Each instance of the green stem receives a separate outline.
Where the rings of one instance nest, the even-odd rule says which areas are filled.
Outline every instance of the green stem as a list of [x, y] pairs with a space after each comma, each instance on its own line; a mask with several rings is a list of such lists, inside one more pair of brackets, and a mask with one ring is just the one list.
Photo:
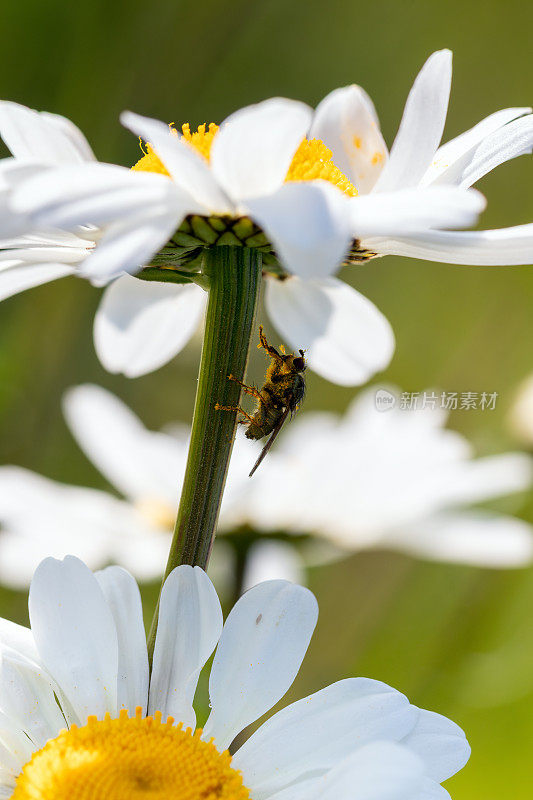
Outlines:
[[[197, 565], [206, 569], [214, 538], [237, 422], [237, 412], [215, 410], [215, 404], [235, 407], [239, 402], [240, 388], [236, 382], [227, 379], [230, 374], [243, 381], [253, 329], [261, 279], [262, 257], [257, 250], [243, 247], [218, 246], [205, 249], [203, 273], [209, 282], [209, 298], [206, 316], [205, 331], [188, 458], [174, 534], [164, 578], [179, 564]], [[154, 648], [158, 614], [157, 607], [148, 642], [149, 656], [151, 662]]]

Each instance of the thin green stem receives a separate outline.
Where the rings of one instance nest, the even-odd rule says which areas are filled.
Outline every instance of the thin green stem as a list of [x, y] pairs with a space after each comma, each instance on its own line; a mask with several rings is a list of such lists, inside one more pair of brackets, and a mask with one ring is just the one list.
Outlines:
[[[241, 247], [220, 246], [205, 249], [203, 273], [209, 282], [209, 298], [206, 316], [205, 331], [188, 458], [174, 534], [164, 579], [177, 565], [188, 564], [206, 569], [214, 538], [237, 422], [237, 412], [216, 410], [216, 404], [235, 407], [239, 402], [240, 388], [237, 383], [228, 379], [229, 374], [242, 381], [245, 373], [260, 287], [262, 262], [261, 254], [257, 250]], [[156, 609], [148, 643], [150, 662], [152, 658], [157, 628], [158, 609]]]

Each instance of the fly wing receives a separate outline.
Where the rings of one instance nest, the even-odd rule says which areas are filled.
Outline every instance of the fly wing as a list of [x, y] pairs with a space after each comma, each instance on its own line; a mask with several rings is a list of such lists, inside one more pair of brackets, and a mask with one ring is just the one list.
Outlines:
[[288, 402], [291, 418], [298, 409], [299, 405], [303, 402], [306, 392], [306, 384], [303, 376], [297, 376], [297, 381], [295, 381], [293, 392], [292, 392]]
[[284, 423], [291, 412], [290, 404], [289, 406], [288, 404], [273, 430], [268, 440], [262, 450], [248, 477], [252, 477], [255, 472], [265, 457], [278, 435]]

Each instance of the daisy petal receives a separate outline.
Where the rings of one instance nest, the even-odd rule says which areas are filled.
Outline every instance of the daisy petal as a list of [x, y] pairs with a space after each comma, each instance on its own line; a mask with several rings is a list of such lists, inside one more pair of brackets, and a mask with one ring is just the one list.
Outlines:
[[449, 186], [433, 186], [425, 188], [401, 190], [394, 192], [377, 193], [354, 198], [350, 203], [352, 215], [353, 233], [357, 239], [365, 239], [370, 236], [391, 235], [402, 235], [409, 232], [423, 231], [429, 228], [455, 228], [468, 227], [476, 223], [479, 215], [486, 206], [485, 197], [475, 190]]
[[16, 159], [37, 161], [47, 164], [83, 163], [88, 160], [94, 160], [94, 156], [82, 133], [68, 120], [60, 116], [37, 112], [22, 105], [4, 100], [0, 105], [0, 135]]
[[423, 779], [421, 791], [416, 794], [411, 800], [452, 800], [447, 790], [439, 784], [429, 778], [426, 777]]
[[332, 150], [334, 163], [351, 181], [357, 188], [360, 194], [365, 194], [371, 191], [388, 159], [388, 150], [381, 133], [370, 98], [362, 88], [354, 85], [337, 89], [326, 96], [316, 108], [308, 138], [316, 138], [321, 140]]
[[14, 211], [30, 214], [34, 225], [39, 228], [71, 228], [81, 225], [101, 225], [144, 213], [152, 207], [165, 207], [178, 190], [168, 178], [157, 174], [137, 172], [115, 165], [96, 163], [53, 168], [43, 171], [21, 183], [13, 192], [11, 203]]
[[187, 454], [188, 438], [179, 439], [164, 433], [148, 430], [126, 404], [113, 394], [97, 385], [85, 384], [70, 389], [63, 397], [63, 411], [69, 427], [78, 444], [88, 457], [114, 486], [133, 503], [149, 498], [165, 498], [169, 489], [168, 502], [176, 506], [179, 481]]
[[[28, 232], [10, 239], [4, 239], [0, 241], [0, 252], [3, 258], [7, 250], [14, 252], [14, 256], [26, 262], [36, 262], [60, 260], [65, 263], [76, 263], [87, 255], [87, 250], [94, 243], [89, 240], [92, 233], [91, 227], [87, 227], [84, 231], [79, 231], [80, 235], [67, 231], [53, 230]], [[34, 258], [33, 253], [42, 254]], [[35, 170], [30, 174], [35, 175]]]
[[194, 730], [196, 718], [192, 704], [200, 671], [213, 651], [222, 631], [222, 612], [216, 591], [206, 573], [200, 567], [180, 566], [171, 572], [162, 589], [149, 698], [149, 714], [160, 710], [165, 718], [170, 715]]
[[117, 632], [119, 657], [118, 666], [118, 709], [127, 708], [131, 716], [135, 714], [136, 707], [141, 706], [146, 714], [149, 678], [148, 658], [140, 593], [136, 581], [126, 570], [118, 566], [111, 566], [101, 571], [94, 573], [113, 616]]
[[175, 204], [174, 209], [170, 203], [165, 207], [161, 207], [110, 225], [92, 253], [85, 260], [79, 270], [80, 276], [89, 279], [94, 285], [101, 286], [124, 273], [135, 273], [152, 260], [153, 256], [165, 245], [182, 222], [186, 212], [180, 204]]
[[275, 327], [294, 349], [306, 349], [306, 361], [312, 369], [327, 379], [337, 384], [350, 386], [363, 384], [374, 374], [387, 366], [393, 354], [395, 345], [393, 332], [387, 320], [369, 300], [346, 284], [334, 278], [306, 281], [295, 277], [282, 281], [272, 279], [267, 281], [266, 296], [267, 311]]
[[15, 261], [12, 266], [2, 264], [0, 271], [0, 301], [8, 298], [26, 290], [52, 281], [73, 274], [75, 268], [62, 264], [45, 263], [43, 264], [26, 264], [19, 261]]
[[309, 644], [318, 617], [318, 609], [315, 597], [307, 589], [281, 581], [269, 581], [253, 588], [243, 595], [229, 614], [216, 652], [210, 677], [210, 697], [212, 710], [204, 729], [203, 738], [207, 740], [213, 736], [220, 751], [226, 749], [238, 733], [265, 713], [282, 698], [293, 682]]
[[181, 351], [199, 325], [205, 306], [205, 292], [194, 284], [177, 284], [146, 282], [126, 275], [119, 278], [107, 288], [95, 317], [94, 340], [97, 354], [104, 367], [111, 373], [121, 373], [131, 378], [146, 374], [160, 368]]
[[81, 163], [89, 161], [95, 161], [96, 159], [91, 147], [82, 131], [70, 120], [60, 115], [47, 112], [41, 112], [40, 116], [64, 135], [73, 147], [77, 156], [77, 161]]
[[[24, 766], [33, 756], [33, 747], [31, 742], [23, 731], [4, 712], [0, 711], [0, 730], [1, 734], [0, 749], [0, 758], [2, 766], [0, 779], [2, 783], [9, 783], [8, 777], [16, 778], [22, 770]], [[7, 796], [11, 797], [12, 793]]]
[[464, 187], [471, 186], [484, 176], [503, 163], [525, 154], [533, 152], [533, 115], [529, 115], [510, 123], [486, 138], [475, 151], [470, 162], [465, 167], [460, 180], [460, 185]]
[[482, 502], [491, 498], [529, 489], [533, 481], [533, 461], [530, 456], [522, 453], [506, 453], [504, 454], [464, 461], [456, 464], [453, 474], [442, 475], [439, 484], [435, 499], [440, 506]]
[[493, 230], [477, 231], [434, 231], [391, 239], [369, 239], [364, 242], [366, 246], [381, 254], [392, 254], [438, 262], [468, 265], [508, 265], [533, 264], [533, 223], [525, 225]]
[[336, 272], [347, 254], [353, 237], [350, 216], [351, 207], [348, 198], [335, 187], [325, 181], [288, 182], [273, 194], [247, 201], [246, 206], [250, 214], [265, 232], [287, 270], [304, 278], [322, 277]]
[[446, 780], [464, 767], [470, 756], [471, 749], [461, 728], [449, 719], [439, 714], [426, 710], [420, 710], [418, 720], [414, 728], [402, 743], [421, 757], [425, 766], [425, 775], [439, 783]]
[[[15, 158], [0, 159], [0, 235], [3, 240], [0, 244], [1, 248], [17, 247], [17, 240], [13, 241], [12, 237], [16, 237], [32, 228], [32, 224], [27, 215], [12, 208], [12, 192], [26, 180], [47, 170], [47, 165], [33, 163]], [[12, 241], [6, 241], [8, 236]]]
[[391, 149], [389, 160], [374, 188], [379, 191], [388, 191], [417, 185], [433, 160], [441, 139], [445, 123], [451, 84], [452, 68], [452, 54], [448, 49], [434, 52], [428, 59], [417, 77], [409, 94], [398, 133]]
[[[74, 246], [68, 241], [55, 246], [44, 243], [38, 244], [26, 242], [29, 237], [21, 237], [13, 239], [0, 241], [0, 266], [0, 270], [8, 269], [21, 264], [35, 264], [39, 265], [59, 263], [63, 266], [78, 264], [82, 260], [88, 256], [90, 245]], [[82, 241], [78, 238], [73, 236], [73, 240]]]
[[320, 788], [315, 797], [321, 800], [336, 800], [340, 797], [348, 797], [352, 800], [411, 800], [419, 794], [424, 782], [423, 765], [419, 758], [408, 749], [392, 742], [374, 742], [358, 750], [334, 768], [322, 779]]
[[58, 688], [42, 668], [25, 659], [4, 653], [2, 657], [0, 673], [0, 685], [3, 712], [27, 734], [38, 749], [44, 746], [49, 739], [55, 737], [61, 729], [65, 727], [65, 719], [57, 702]]
[[46, 168], [46, 166], [12, 156], [0, 159], [0, 190], [3, 191], [14, 187], [17, 183], [41, 172]]
[[243, 583], [244, 591], [262, 582], [277, 579], [289, 581], [301, 585], [304, 581], [304, 569], [302, 560], [291, 543], [273, 540], [264, 541], [260, 539], [249, 549]]
[[112, 559], [115, 549], [128, 548], [125, 531], [132, 537], [153, 535], [153, 529], [131, 505], [106, 492], [83, 487], [70, 486], [52, 481], [24, 469], [9, 466], [0, 468], [0, 519], [3, 529], [0, 539], [0, 581], [16, 588], [25, 588], [31, 580], [32, 573], [43, 559], [51, 555], [60, 559], [68, 554], [77, 554], [90, 568], [99, 567]]
[[312, 117], [312, 110], [303, 103], [283, 98], [273, 98], [237, 111], [225, 120], [213, 141], [211, 152], [211, 168], [218, 182], [235, 202], [272, 193], [283, 183], [294, 155], [309, 128]]
[[232, 205], [214, 178], [206, 160], [180, 136], [172, 132], [168, 125], [160, 121], [140, 116], [131, 112], [124, 112], [121, 116], [122, 124], [151, 145], [171, 175], [174, 182], [191, 197], [195, 199], [197, 206], [190, 209], [190, 213], [209, 213], [232, 214]]
[[421, 184], [426, 185], [438, 183], [458, 184], [465, 166], [471, 159], [474, 152], [480, 143], [495, 131], [502, 129], [511, 121], [531, 112], [531, 108], [527, 107], [503, 109], [490, 115], [469, 130], [442, 145], [438, 150], [432, 163], [422, 178]]
[[283, 786], [329, 770], [359, 747], [380, 739], [400, 740], [411, 731], [417, 720], [417, 711], [401, 693], [378, 681], [362, 678], [351, 678], [334, 684], [281, 710], [260, 727], [234, 755], [234, 766], [243, 771], [244, 781], [258, 800], [280, 790]]
[[[486, 567], [499, 568], [521, 567], [531, 563], [533, 556], [533, 527], [521, 519], [482, 511], [463, 511], [456, 513], [440, 513], [423, 520], [413, 522], [407, 529], [401, 531], [401, 547], [422, 558], [453, 563], [463, 563]], [[399, 545], [394, 531], [388, 539], [388, 543]]]
[[279, 791], [269, 796], [269, 800], [309, 800], [314, 797], [317, 792], [322, 788], [322, 782], [320, 777], [314, 777], [307, 780], [303, 780], [286, 787]]
[[6, 619], [0, 618], [0, 650], [6, 646], [23, 656], [35, 662], [39, 661], [39, 658], [32, 633], [30, 629]]
[[30, 589], [29, 606], [31, 625], [40, 658], [51, 674], [64, 691], [83, 725], [89, 715], [95, 714], [100, 720], [108, 710], [115, 716], [117, 709], [118, 644], [114, 620], [96, 579], [87, 567], [79, 559], [69, 556], [62, 561], [49, 558], [42, 561], [35, 573]]
[[128, 536], [129, 531], [123, 527], [121, 531], [123, 535], [122, 541], [115, 551], [116, 554], [114, 560], [123, 564], [125, 568], [141, 582], [160, 581], [162, 567], [167, 560], [172, 538], [170, 529], [166, 532], [162, 532], [158, 529], [154, 531], [154, 525], [147, 522], [145, 530], [135, 537]]

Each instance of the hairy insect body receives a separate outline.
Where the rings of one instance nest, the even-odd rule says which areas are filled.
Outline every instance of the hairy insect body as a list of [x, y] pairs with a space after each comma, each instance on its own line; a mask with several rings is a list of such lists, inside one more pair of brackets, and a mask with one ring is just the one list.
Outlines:
[[[246, 438], [257, 440], [262, 438], [272, 432], [276, 425], [283, 410], [279, 410], [274, 406], [266, 407], [259, 401], [258, 406], [248, 421], [248, 425], [245, 434]], [[265, 398], [265, 402], [268, 402]]]
[[239, 406], [231, 407], [216, 405], [217, 410], [229, 410], [241, 413], [247, 426], [246, 437], [250, 439], [260, 439], [267, 435], [271, 435], [252, 470], [250, 476], [255, 471], [268, 451], [288, 416], [296, 411], [305, 394], [305, 381], [303, 374], [306, 368], [304, 353], [301, 349], [299, 355], [287, 354], [280, 347], [281, 353], [269, 344], [260, 325], [260, 342], [258, 346], [266, 351], [271, 360], [266, 373], [264, 385], [260, 390], [255, 387], [246, 385], [230, 374], [229, 379], [239, 383], [244, 392], [256, 400], [256, 407], [253, 414], [249, 414]]
[[[260, 391], [261, 399], [257, 398], [256, 409], [248, 422], [248, 426], [245, 434], [248, 439], [260, 439], [271, 433], [287, 410], [291, 413], [295, 412], [305, 393], [305, 382], [303, 376], [296, 371], [293, 363], [295, 359], [292, 355], [287, 357], [287, 362], [273, 361], [268, 369], [264, 385]], [[302, 361], [301, 356], [296, 361]]]

